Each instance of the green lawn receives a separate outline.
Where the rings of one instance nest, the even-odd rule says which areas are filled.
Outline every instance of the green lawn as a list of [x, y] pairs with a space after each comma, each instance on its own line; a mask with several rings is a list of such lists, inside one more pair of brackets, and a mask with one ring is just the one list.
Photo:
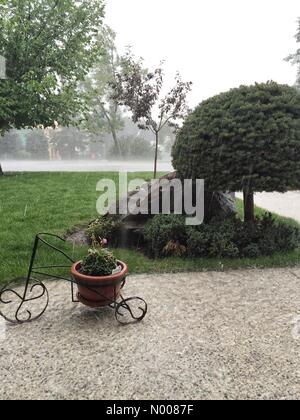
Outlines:
[[[114, 173], [27, 173], [25, 174], [7, 175], [0, 179], [0, 214], [1, 220], [0, 243], [0, 259], [1, 263], [0, 276], [0, 283], [6, 281], [24, 276], [26, 273], [34, 237], [37, 232], [49, 232], [62, 235], [76, 225], [82, 225], [96, 217], [96, 201], [99, 194], [96, 190], [96, 184], [102, 178], [109, 178], [117, 180], [118, 174]], [[300, 249], [294, 252], [268, 257], [263, 257], [255, 260], [245, 259], [230, 260], [226, 259], [187, 259], [171, 258], [157, 261], [148, 259], [143, 255], [134, 251], [121, 249], [115, 251], [118, 257], [128, 262], [131, 273], [174, 272], [183, 271], [216, 270], [262, 267], [276, 267], [293, 266], [299, 264], [300, 258]], [[41, 265], [53, 262], [61, 263], [61, 261], [55, 260], [51, 252], [42, 249], [39, 255]], [[81, 247], [73, 248], [71, 244], [67, 244], [63, 246], [75, 259], [80, 259], [86, 250]], [[131, 178], [142, 177], [146, 179], [151, 177], [151, 174], [135, 174], [131, 174]], [[296, 224], [294, 220], [286, 219], [288, 223]], [[240, 212], [243, 207], [239, 201]], [[261, 208], [257, 210], [258, 214], [262, 212]]]

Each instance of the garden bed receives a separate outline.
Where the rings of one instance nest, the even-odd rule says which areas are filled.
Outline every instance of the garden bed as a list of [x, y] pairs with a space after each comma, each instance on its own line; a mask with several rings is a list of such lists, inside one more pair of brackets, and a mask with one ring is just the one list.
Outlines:
[[[1, 198], [1, 206], [0, 210], [1, 218], [0, 253], [1, 263], [0, 282], [3, 283], [9, 280], [26, 275], [34, 236], [39, 231], [47, 231], [58, 234], [63, 235], [68, 231], [74, 233], [74, 226], [81, 226], [81, 230], [96, 216], [95, 205], [98, 195], [96, 191], [96, 185], [99, 179], [109, 177], [117, 180], [118, 173], [42, 173], [31, 174], [27, 173], [6, 176], [0, 180]], [[300, 264], [300, 249], [267, 257], [261, 257], [253, 259], [201, 258], [168, 258], [161, 260], [152, 260], [140, 252], [128, 249], [116, 249], [115, 253], [118, 259], [127, 262], [131, 273], [153, 273], [195, 271], [221, 270], [245, 268], [255, 268], [295, 266]], [[73, 251], [73, 243], [67, 243], [66, 248], [78, 261], [86, 252], [86, 246], [75, 246]], [[51, 262], [51, 257], [46, 253], [39, 256], [43, 263]], [[287, 224], [298, 225], [295, 221], [277, 216], [275, 217]], [[132, 173], [130, 177], [150, 177], [151, 174], [140, 174]], [[256, 214], [261, 215], [264, 210], [256, 209]], [[242, 203], [238, 202], [239, 209]]]

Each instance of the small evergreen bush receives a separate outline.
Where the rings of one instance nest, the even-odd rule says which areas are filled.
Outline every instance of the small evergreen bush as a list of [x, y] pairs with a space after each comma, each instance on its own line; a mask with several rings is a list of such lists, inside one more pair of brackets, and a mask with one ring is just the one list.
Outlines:
[[183, 247], [186, 244], [188, 236], [188, 230], [185, 224], [185, 217], [180, 215], [157, 215], [151, 220], [146, 225], [144, 231], [144, 236], [147, 243], [147, 252], [149, 256], [157, 258], [166, 255], [165, 249], [169, 242], [180, 243]]
[[255, 219], [254, 223], [247, 223], [235, 217], [231, 217], [224, 220], [214, 220], [208, 224], [203, 224], [197, 227], [186, 226], [184, 217], [173, 215], [162, 215], [156, 216], [146, 225], [145, 232], [145, 237], [148, 255], [155, 258], [173, 255], [174, 256], [207, 257], [238, 258], [238, 257], [253, 258], [271, 255], [277, 252], [285, 252], [290, 251], [298, 247], [300, 243], [300, 232], [299, 228], [274, 220], [271, 214], [267, 213], [261, 218]]

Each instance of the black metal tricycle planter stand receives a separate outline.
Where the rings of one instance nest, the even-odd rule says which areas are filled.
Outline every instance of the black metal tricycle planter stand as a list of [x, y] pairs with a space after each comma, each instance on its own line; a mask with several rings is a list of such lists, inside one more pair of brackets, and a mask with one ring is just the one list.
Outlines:
[[[31, 322], [40, 318], [45, 312], [48, 307], [49, 301], [49, 292], [42, 280], [46, 278], [57, 281], [62, 280], [70, 283], [71, 293], [71, 298], [73, 303], [79, 303], [78, 296], [78, 292], [76, 295], [75, 286], [79, 284], [70, 272], [71, 265], [76, 262], [65, 252], [49, 242], [44, 238], [54, 238], [64, 242], [66, 241], [57, 235], [46, 233], [41, 233], [36, 236], [29, 267], [27, 278], [22, 280], [24, 291], [20, 293], [20, 281], [15, 281], [3, 287], [0, 293], [0, 314], [6, 321], [16, 324], [21, 324]], [[121, 324], [126, 325], [133, 323], [142, 321], [146, 315], [147, 311], [147, 304], [141, 297], [134, 297], [124, 298], [121, 292], [126, 284], [126, 277], [117, 282], [110, 284], [106, 283], [104, 287], [111, 286], [114, 290], [114, 296], [109, 302], [107, 306], [114, 310], [116, 320]], [[68, 261], [68, 265], [59, 265], [37, 266], [36, 263], [37, 254], [40, 244], [44, 245], [54, 252], [61, 255]], [[69, 277], [53, 274], [54, 269], [69, 269], [70, 273]], [[92, 288], [88, 285], [84, 286], [103, 298], [107, 299], [107, 296], [101, 296], [101, 288]], [[39, 302], [38, 307], [34, 308], [34, 304]]]

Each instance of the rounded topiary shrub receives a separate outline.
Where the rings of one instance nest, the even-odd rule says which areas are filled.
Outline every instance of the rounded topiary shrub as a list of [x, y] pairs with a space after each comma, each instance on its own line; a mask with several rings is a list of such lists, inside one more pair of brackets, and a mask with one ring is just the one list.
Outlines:
[[206, 191], [244, 191], [245, 219], [249, 221], [254, 221], [254, 192], [273, 191], [285, 192], [289, 190], [300, 189], [300, 93], [294, 88], [272, 82], [264, 84], [257, 84], [253, 86], [244, 86], [219, 95], [202, 102], [187, 119], [178, 134], [172, 153], [174, 167], [183, 178], [204, 179], [206, 183]]

